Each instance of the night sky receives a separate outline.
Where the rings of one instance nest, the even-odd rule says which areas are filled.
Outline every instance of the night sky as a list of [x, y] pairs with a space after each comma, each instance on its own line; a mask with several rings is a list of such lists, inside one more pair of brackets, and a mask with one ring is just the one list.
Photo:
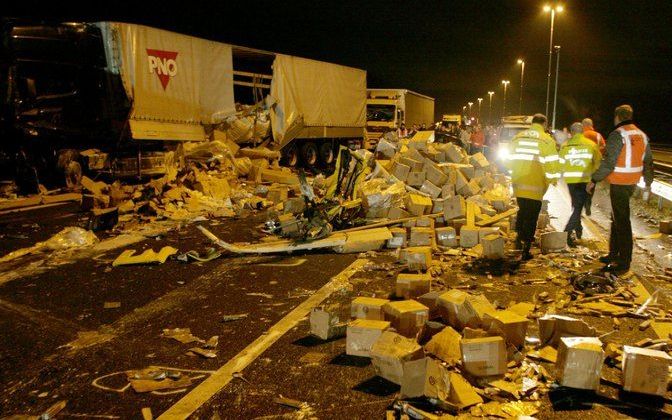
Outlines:
[[[526, 59], [524, 113], [544, 112], [550, 18], [542, 9], [544, 0], [414, 1], [240, 1], [232, 2], [109, 2], [80, 7], [63, 2], [23, 2], [3, 11], [4, 15], [72, 20], [115, 20], [139, 23], [229, 43], [349, 65], [367, 70], [369, 87], [408, 88], [436, 98], [436, 114], [459, 112], [466, 103], [484, 97], [482, 115], [487, 116], [487, 90], [494, 90], [493, 117], [502, 110], [502, 79], [511, 80], [507, 95], [507, 109], [517, 112], [521, 68], [515, 62], [520, 57]], [[606, 134], [612, 127], [613, 108], [622, 103], [631, 103], [635, 109], [635, 119], [654, 141], [672, 144], [670, 113], [672, 109], [672, 1], [590, 0], [561, 1], [566, 10], [557, 16], [554, 44], [561, 46], [557, 126], [561, 127], [587, 116], [593, 117], [599, 130]]]

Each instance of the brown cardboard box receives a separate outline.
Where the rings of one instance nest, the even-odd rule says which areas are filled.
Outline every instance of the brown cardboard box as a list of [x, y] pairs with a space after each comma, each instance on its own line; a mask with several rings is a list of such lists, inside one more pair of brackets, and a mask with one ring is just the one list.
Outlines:
[[562, 337], [593, 337], [597, 336], [596, 330], [588, 325], [585, 321], [567, 316], [559, 315], [546, 315], [538, 319], [539, 337], [542, 345], [546, 344], [556, 347]]
[[527, 328], [529, 323], [528, 319], [519, 315], [514, 312], [506, 310], [500, 310], [502, 311], [488, 312], [484, 314], [484, 324], [488, 325], [490, 330], [503, 336], [507, 342], [517, 347], [524, 346]]
[[310, 334], [323, 340], [327, 340], [329, 339], [343, 336], [346, 332], [347, 324], [339, 322], [339, 317], [334, 313], [319, 308], [315, 308], [311, 311], [310, 318]]
[[480, 191], [480, 185], [476, 179], [472, 179], [467, 183], [456, 191], [461, 195], [465, 197], [469, 197], [477, 195]]
[[365, 218], [369, 219], [378, 219], [387, 218], [389, 210], [388, 208], [373, 207], [368, 209], [367, 209]]
[[451, 143], [445, 150], [446, 156], [448, 160], [454, 163], [460, 163], [463, 159], [463, 152], [461, 148]]
[[398, 179], [403, 182], [406, 182], [406, 180], [410, 171], [410, 167], [399, 162], [396, 161], [392, 163], [392, 167], [390, 173]]
[[446, 367], [436, 360], [426, 357], [421, 359], [405, 362], [403, 366], [403, 375], [400, 394], [406, 398], [411, 398], [424, 396], [428, 398], [434, 398], [447, 402], [450, 398], [450, 373]]
[[453, 196], [455, 197], [447, 198], [444, 202], [444, 208], [443, 213], [446, 220], [465, 217], [466, 215], [466, 202], [462, 196]]
[[413, 247], [422, 246], [432, 246], [435, 233], [433, 228], [428, 227], [411, 227], [410, 230], [410, 235], [409, 246]]
[[448, 325], [440, 332], [434, 335], [425, 346], [425, 350], [447, 363], [453, 365], [457, 363], [462, 358], [461, 354], [460, 343], [462, 339], [461, 335]]
[[408, 212], [414, 216], [421, 216], [425, 214], [428, 214], [432, 207], [432, 202], [431, 198], [417, 194], [408, 194], [405, 201], [405, 205]]
[[449, 398], [449, 402], [450, 402], [458, 406], [458, 408], [463, 409], [478, 404], [483, 403], [483, 399], [481, 397], [474, 389], [468, 381], [457, 372], [449, 372], [450, 389]]
[[541, 235], [540, 241], [542, 253], [548, 253], [564, 249], [567, 245], [567, 232], [548, 232]]
[[470, 164], [458, 164], [454, 165], [458, 171], [458, 172], [462, 173], [467, 180], [472, 180], [475, 176], [475, 168]]
[[429, 317], [429, 308], [414, 300], [404, 300], [386, 303], [383, 308], [386, 320], [390, 321], [392, 326], [396, 329], [398, 333], [407, 337], [415, 337]]
[[419, 270], [426, 271], [432, 262], [432, 254], [431, 247], [410, 247], [401, 249], [400, 256], [400, 260], [406, 264], [410, 270]]
[[497, 234], [491, 234], [481, 239], [480, 243], [483, 248], [483, 257], [487, 259], [502, 259], [505, 257], [504, 246], [504, 238]]
[[480, 228], [473, 226], [463, 226], [460, 230], [460, 246], [463, 248], [471, 248], [479, 244], [479, 232]]
[[287, 187], [280, 186], [277, 186], [269, 188], [268, 193], [266, 198], [276, 204], [287, 201], [288, 197], [288, 191], [289, 191]]
[[504, 338], [498, 337], [489, 337], [469, 339], [463, 339], [461, 342], [461, 349], [463, 366], [467, 372], [474, 376], [481, 377], [487, 376], [502, 375], [506, 373], [507, 365], [507, 353]]
[[416, 188], [420, 188], [424, 182], [425, 180], [426, 175], [424, 171], [415, 172], [411, 171], [408, 175], [406, 182], [406, 184]]
[[473, 328], [484, 327], [485, 315], [489, 313], [493, 313], [497, 310], [484, 295], [468, 295], [465, 300], [464, 305], [464, 318], [465, 325]]
[[595, 390], [599, 387], [601, 371], [605, 356], [601, 342], [598, 338], [592, 337], [562, 337], [560, 341], [557, 358], [556, 367], [556, 375], [560, 385], [573, 388]]
[[623, 389], [626, 391], [660, 396], [665, 397], [667, 390], [669, 378], [669, 369], [672, 364], [672, 358], [666, 353], [662, 351], [627, 346], [623, 346], [622, 366], [623, 376]]
[[453, 228], [454, 227], [455, 229], [457, 234], [459, 235], [463, 226], [466, 225], [466, 219], [464, 218], [455, 218], [457, 219], [452, 219], [450, 222]]
[[413, 274], [401, 273], [397, 275], [396, 284], [396, 296], [405, 299], [414, 299], [419, 296], [429, 293], [431, 286], [432, 278], [431, 274]]
[[380, 320], [385, 320], [383, 306], [390, 301], [388, 299], [384, 299], [368, 297], [356, 297], [351, 304], [351, 318], [359, 319]]
[[391, 208], [390, 209], [387, 217], [392, 220], [396, 220], [410, 217], [410, 214], [406, 211], [399, 207], [395, 206]]
[[373, 345], [386, 330], [390, 327], [390, 323], [386, 321], [358, 319], [349, 323], [347, 327], [346, 342], [346, 354], [355, 356], [370, 357], [370, 352]]
[[416, 300], [425, 306], [429, 308], [429, 319], [433, 319], [441, 316], [439, 309], [438, 302], [438, 298], [441, 293], [442, 292], [435, 291], [429, 292], [417, 297]]
[[464, 307], [466, 299], [469, 295], [465, 292], [457, 289], [452, 289], [438, 296], [437, 303], [441, 315], [445, 322], [457, 329], [460, 330], [465, 327], [465, 322], [468, 318], [468, 313]]
[[455, 182], [455, 191], [458, 192], [467, 185], [469, 181], [468, 180], [461, 171], [457, 170], [455, 172], [456, 179]]
[[432, 163], [426, 162], [424, 168], [426, 175], [426, 179], [436, 186], [443, 186], [448, 181], [448, 177], [437, 165]]
[[425, 180], [420, 188], [420, 191], [424, 193], [429, 195], [432, 199], [436, 199], [440, 196], [442, 192], [441, 188], [438, 187], [434, 184], [428, 180]]
[[456, 247], [458, 244], [458, 240], [455, 228], [451, 227], [445, 227], [441, 228], [435, 228], [436, 236], [436, 241], [438, 245], [446, 247]]
[[481, 227], [479, 231], [479, 241], [483, 239], [485, 237], [492, 234], [499, 234], [501, 230], [497, 227]]
[[659, 232], [665, 234], [672, 234], [672, 221], [668, 220], [660, 220], [659, 223]]
[[415, 220], [415, 227], [432, 228], [433, 230], [434, 226], [434, 218], [427, 216], [425, 217], [420, 217], [416, 219]]
[[490, 164], [484, 154], [479, 152], [475, 154], [471, 155], [469, 160], [472, 165], [476, 168], [483, 169], [483, 168], [487, 168]]
[[413, 172], [419, 172], [423, 171], [424, 163], [424, 161], [415, 160], [415, 159], [408, 157], [401, 156], [400, 163], [410, 167], [410, 171]]
[[433, 204], [431, 212], [433, 214], [439, 213], [443, 213], [445, 199], [442, 198], [432, 199]]
[[402, 248], [407, 246], [407, 232], [406, 228], [389, 228], [391, 235], [392, 233], [392, 238], [387, 241], [387, 248]]
[[396, 384], [401, 385], [404, 376], [403, 367], [406, 362], [424, 357], [422, 347], [417, 344], [415, 340], [406, 338], [396, 333], [389, 331], [385, 331], [378, 339], [371, 348], [370, 355], [375, 370], [378, 375]]
[[445, 199], [450, 198], [456, 195], [455, 189], [455, 185], [452, 183], [448, 182], [442, 186], [442, 190], [441, 197]]

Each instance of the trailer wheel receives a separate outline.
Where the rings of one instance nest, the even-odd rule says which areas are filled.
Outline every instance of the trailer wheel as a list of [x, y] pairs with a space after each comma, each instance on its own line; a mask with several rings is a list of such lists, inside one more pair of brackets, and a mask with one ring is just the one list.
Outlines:
[[302, 156], [304, 164], [311, 166], [315, 166], [318, 160], [318, 150], [316, 145], [311, 142], [307, 142], [302, 147]]
[[296, 146], [292, 145], [287, 148], [283, 152], [282, 162], [284, 166], [290, 167], [294, 167], [298, 166], [299, 156]]
[[334, 152], [332, 145], [329, 143], [323, 143], [320, 147], [320, 158], [321, 162], [325, 165], [329, 165], [333, 163], [335, 155]]
[[74, 190], [78, 188], [81, 184], [82, 174], [82, 168], [80, 163], [76, 161], [71, 161], [65, 169], [65, 175], [66, 187], [70, 190]]

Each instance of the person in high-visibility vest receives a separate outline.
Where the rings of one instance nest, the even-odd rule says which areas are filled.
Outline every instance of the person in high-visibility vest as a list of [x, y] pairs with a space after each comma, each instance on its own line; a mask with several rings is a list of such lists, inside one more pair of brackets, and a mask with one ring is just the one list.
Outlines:
[[[604, 137], [598, 132], [594, 128], [592, 119], [588, 118], [584, 118], [582, 121], [583, 129], [583, 133], [585, 137], [594, 142], [597, 146], [601, 155], [605, 153], [606, 143]], [[592, 200], [592, 195], [588, 195], [588, 197], [585, 203], [585, 207], [586, 215], [589, 216], [591, 215]]]
[[547, 124], [547, 117], [542, 114], [534, 114], [530, 128], [519, 133], [513, 138], [509, 146], [509, 155], [506, 162], [511, 174], [511, 181], [519, 209], [517, 214], [516, 225], [517, 236], [516, 243], [516, 249], [522, 249], [522, 260], [529, 260], [531, 256], [530, 249], [533, 242], [543, 197], [549, 185], [556, 183], [560, 176], [558, 169], [559, 159], [554, 139], [545, 132]]
[[633, 123], [633, 108], [629, 105], [621, 105], [615, 109], [615, 130], [609, 134], [604, 158], [598, 170], [592, 175], [592, 179], [586, 188], [589, 193], [593, 191], [596, 183], [605, 179], [610, 183], [610, 197], [612, 209], [612, 221], [610, 233], [609, 254], [599, 259], [606, 264], [604, 270], [620, 274], [629, 271], [632, 258], [633, 238], [630, 217], [630, 199], [640, 178], [644, 177], [645, 189], [644, 194], [648, 195], [653, 179], [653, 159], [649, 142], [648, 136]]
[[571, 139], [564, 143], [559, 153], [559, 159], [562, 176], [567, 184], [571, 199], [572, 213], [564, 229], [568, 234], [568, 245], [571, 247], [575, 246], [575, 239], [581, 239], [582, 235], [581, 213], [587, 200], [590, 196], [586, 190], [587, 183], [591, 180], [591, 175], [600, 165], [601, 155], [597, 145], [590, 140], [584, 137], [582, 124], [577, 122], [570, 126]]

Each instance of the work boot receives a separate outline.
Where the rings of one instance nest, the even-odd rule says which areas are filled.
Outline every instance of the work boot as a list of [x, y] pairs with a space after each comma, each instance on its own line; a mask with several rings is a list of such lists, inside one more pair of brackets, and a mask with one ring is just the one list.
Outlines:
[[572, 248], [576, 247], [576, 240], [575, 235], [573, 232], [569, 232], [567, 238], [567, 243], [568, 247]]
[[523, 248], [523, 243], [521, 239], [517, 238], [516, 239], [514, 245], [514, 250], [522, 250]]
[[599, 261], [605, 264], [609, 264], [615, 260], [615, 256], [613, 256], [610, 254], [606, 255], [601, 257], [599, 257]]
[[523, 244], [521, 257], [521, 261], [527, 261], [532, 259], [533, 257], [530, 251], [531, 245], [532, 244], [527, 242]]
[[582, 229], [578, 229], [575, 231], [576, 237], [577, 240], [581, 240], [582, 238]]
[[586, 200], [584, 204], [584, 207], [586, 216], [591, 216], [592, 198], [590, 195]]
[[630, 265], [628, 264], [616, 262], [612, 262], [608, 264], [601, 270], [603, 271], [611, 273], [618, 276], [625, 274], [630, 270]]

